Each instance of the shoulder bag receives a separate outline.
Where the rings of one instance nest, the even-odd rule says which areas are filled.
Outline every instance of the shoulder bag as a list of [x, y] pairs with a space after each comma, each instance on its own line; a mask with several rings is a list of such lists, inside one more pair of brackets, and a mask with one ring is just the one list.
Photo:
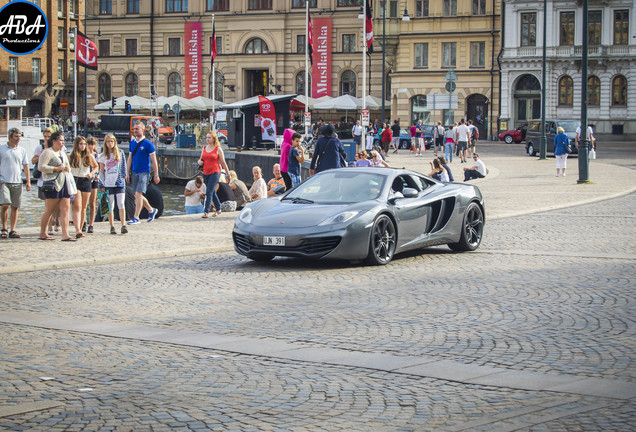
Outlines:
[[57, 192], [56, 187], [56, 182], [61, 172], [53, 179], [43, 181], [43, 183], [41, 187], [42, 192], [45, 193], [53, 193]]

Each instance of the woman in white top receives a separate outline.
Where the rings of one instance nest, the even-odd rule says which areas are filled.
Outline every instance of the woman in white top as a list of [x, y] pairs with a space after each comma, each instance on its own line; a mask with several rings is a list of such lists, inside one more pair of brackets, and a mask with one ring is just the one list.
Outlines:
[[73, 177], [70, 173], [70, 166], [68, 158], [64, 150], [64, 135], [60, 132], [54, 132], [51, 136], [51, 147], [45, 150], [40, 154], [38, 162], [38, 168], [42, 173], [43, 181], [54, 180], [54, 189], [49, 191], [44, 191], [45, 201], [45, 210], [41, 219], [40, 234], [39, 239], [44, 240], [54, 240], [52, 236], [47, 235], [46, 228], [53, 212], [59, 204], [59, 208], [62, 236], [62, 241], [75, 241], [76, 239], [69, 236], [68, 230], [69, 224], [69, 213], [71, 190], [76, 191]]
[[446, 170], [436, 157], [431, 163], [430, 161], [432, 171], [430, 172], [429, 176], [444, 183], [449, 183], [450, 179], [448, 174]]
[[98, 165], [92, 153], [88, 152], [87, 141], [83, 136], [77, 136], [74, 141], [73, 145], [73, 149], [69, 157], [69, 161], [71, 170], [77, 189], [72, 208], [74, 225], [76, 230], [76, 238], [85, 237], [82, 230], [86, 221], [86, 211], [92, 190], [92, 181], [95, 175], [98, 171]]
[[267, 197], [267, 186], [264, 179], [262, 177], [262, 169], [258, 166], [254, 166], [252, 171], [254, 180], [252, 187], [249, 189], [249, 193], [253, 201], [257, 200], [262, 199]]
[[114, 209], [115, 199], [117, 200], [117, 204], [121, 226], [121, 234], [127, 234], [128, 230], [126, 226], [126, 213], [125, 202], [127, 167], [125, 154], [119, 150], [115, 136], [112, 134], [107, 134], [104, 139], [103, 152], [98, 159], [100, 173], [99, 178], [99, 186], [102, 192], [108, 191], [108, 197], [110, 204], [111, 210], [108, 214], [108, 218], [110, 226], [110, 233], [116, 235], [116, 231], [114, 225]]
[[[48, 148], [50, 144], [50, 137], [54, 130], [50, 127], [46, 127], [43, 132], [43, 143], [34, 149], [34, 153], [31, 163], [37, 166], [39, 161], [39, 158], [42, 152]], [[53, 227], [55, 223], [55, 231], [59, 231], [60, 229], [59, 210], [53, 214], [48, 223], [48, 232], [49, 236], [53, 234]], [[40, 176], [37, 181], [38, 191], [38, 197], [43, 200], [45, 200], [44, 194], [40, 189], [43, 183], [43, 176]]]

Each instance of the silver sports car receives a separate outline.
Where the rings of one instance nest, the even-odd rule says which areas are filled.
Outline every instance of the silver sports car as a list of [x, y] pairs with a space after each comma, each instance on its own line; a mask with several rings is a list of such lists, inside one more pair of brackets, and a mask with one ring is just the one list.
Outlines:
[[453, 183], [442, 183], [421, 174], [409, 170], [386, 168], [343, 168], [323, 172], [311, 177], [279, 198], [263, 199], [250, 204], [242, 210], [237, 217], [233, 231], [233, 241], [237, 252], [254, 260], [269, 260], [276, 256], [320, 258], [358, 261], [365, 258], [370, 264], [381, 265], [388, 264], [396, 253], [435, 245], [446, 244], [455, 251], [471, 251], [479, 247], [482, 239], [485, 217], [484, 202], [479, 189], [473, 185]]

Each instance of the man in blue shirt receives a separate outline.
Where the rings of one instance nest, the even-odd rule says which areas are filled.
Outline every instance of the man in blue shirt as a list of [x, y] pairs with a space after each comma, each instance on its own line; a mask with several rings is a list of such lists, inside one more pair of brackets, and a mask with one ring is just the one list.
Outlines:
[[133, 128], [134, 139], [130, 140], [129, 155], [127, 159], [127, 182], [132, 181], [131, 185], [135, 194], [135, 211], [134, 216], [127, 224], [136, 224], [140, 222], [139, 217], [142, 207], [146, 208], [149, 215], [148, 222], [152, 222], [157, 214], [157, 209], [151, 207], [148, 201], [144, 196], [146, 192], [149, 181], [150, 173], [150, 164], [152, 163], [153, 170], [155, 174], [153, 179], [156, 184], [160, 182], [157, 159], [156, 158], [155, 148], [152, 142], [144, 137], [144, 124], [138, 121]]
[[309, 172], [310, 176], [316, 173], [330, 169], [344, 167], [346, 166], [346, 153], [342, 144], [335, 134], [334, 128], [331, 124], [327, 124], [322, 129], [320, 133], [322, 135], [317, 141], [311, 163]]

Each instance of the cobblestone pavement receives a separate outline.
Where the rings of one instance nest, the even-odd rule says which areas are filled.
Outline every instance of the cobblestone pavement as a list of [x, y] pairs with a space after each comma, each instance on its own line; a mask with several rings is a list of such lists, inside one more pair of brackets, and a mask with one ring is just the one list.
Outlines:
[[[476, 253], [451, 253], [445, 246], [398, 256], [390, 265], [379, 268], [278, 258], [265, 266], [225, 251], [126, 263], [116, 263], [0, 275], [0, 430], [272, 430], [449, 431], [453, 430], [620, 431], [636, 429], [636, 393], [612, 394], [611, 382], [635, 386], [635, 253], [632, 241], [636, 225], [636, 193], [622, 197], [574, 207], [488, 221], [483, 245]], [[533, 382], [521, 388], [485, 377], [473, 380], [462, 376], [470, 370], [504, 370], [536, 379], [576, 378], [590, 387], [611, 385], [606, 397], [589, 395], [597, 390], [532, 390]], [[304, 359], [273, 353], [266, 355], [246, 354], [251, 348], [220, 349], [222, 345], [188, 341], [205, 334], [267, 345], [283, 343], [314, 349], [315, 356]], [[395, 364], [384, 367], [350, 367], [343, 362], [322, 360], [328, 350], [344, 350], [368, 359], [379, 354], [390, 355]], [[37, 322], [16, 325], [20, 313], [78, 323], [74, 331]], [[166, 329], [176, 332], [176, 338], [155, 343], [135, 335]], [[400, 359], [426, 358], [433, 362], [410, 368], [399, 367]], [[434, 379], [440, 364], [452, 365], [446, 379]], [[112, 323], [131, 330], [118, 336], [105, 330]]]

